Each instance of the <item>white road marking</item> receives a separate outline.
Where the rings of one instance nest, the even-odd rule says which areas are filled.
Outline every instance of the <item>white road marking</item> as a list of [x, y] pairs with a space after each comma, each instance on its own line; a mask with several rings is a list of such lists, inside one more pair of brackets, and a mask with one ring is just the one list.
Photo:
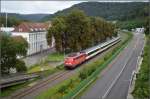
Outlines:
[[[130, 57], [127, 61], [123, 67], [121, 71], [118, 75], [110, 86], [102, 97], [99, 98], [102, 99], [100, 98], [105, 99], [110, 92], [113, 87], [121, 75], [125, 68], [132, 55], [134, 51], [137, 47], [137, 46], [139, 39], [137, 39], [137, 41], [133, 49], [132, 54], [130, 54]], [[133, 69], [130, 81], [130, 84], [132, 79], [133, 73], [135, 73]], [[143, 51], [144, 46], [144, 44], [142, 49]], [[140, 55], [141, 55], [141, 54], [140, 53]], [[137, 61], [138, 63], [138, 60]]]
[[[108, 95], [115, 84], [121, 75], [127, 65], [127, 64], [131, 57], [133, 53], [133, 52], [136, 48], [136, 46], [132, 49], [133, 50], [131, 55], [130, 53], [130, 56], [128, 60], [126, 62], [121, 71], [117, 76], [110, 86], [102, 97], [99, 98], [102, 99], [100, 98], [105, 99], [107, 95]], [[137, 44], [138, 43], [134, 44], [137, 45]]]
[[121, 71], [112, 83], [105, 93], [102, 97], [99, 98], [102, 99], [100, 98], [104, 99], [106, 98], [106, 97], [109, 93], [119, 78], [127, 65], [127, 64], [131, 57], [133, 53], [133, 50], [131, 55], [130, 53], [130, 57], [126, 62]]

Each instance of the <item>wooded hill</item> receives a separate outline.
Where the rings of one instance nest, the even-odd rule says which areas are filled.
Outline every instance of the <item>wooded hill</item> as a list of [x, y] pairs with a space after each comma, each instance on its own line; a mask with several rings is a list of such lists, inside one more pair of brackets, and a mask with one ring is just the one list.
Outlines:
[[[7, 22], [8, 20], [7, 26], [10, 27], [18, 25], [20, 22], [25, 21], [29, 21], [36, 22], [42, 20], [42, 18], [43, 18], [47, 15], [49, 14], [23, 14], [11, 13], [7, 13], [8, 18]], [[0, 28], [2, 26], [6, 26], [6, 13], [1, 13], [0, 18]]]
[[[21, 20], [34, 21], [39, 21], [43, 18], [49, 14], [25, 14], [11, 13], [7, 13], [7, 16], [10, 17], [14, 17]], [[6, 15], [6, 13], [1, 13], [1, 17], [5, 17]]]
[[[105, 18], [107, 20], [123, 20], [131, 18], [131, 16], [135, 15], [135, 13], [137, 13], [143, 9], [146, 6], [148, 6], [148, 2], [129, 2], [131, 3], [127, 2], [122, 3], [116, 2], [84, 2], [82, 3], [76, 4], [69, 8], [65, 9], [61, 11], [56, 12], [55, 14], [44, 17], [43, 20], [50, 20], [55, 17], [58, 16], [67, 14], [73, 9], [78, 9], [82, 10], [89, 16], [99, 16]], [[138, 12], [136, 12], [137, 10]]]

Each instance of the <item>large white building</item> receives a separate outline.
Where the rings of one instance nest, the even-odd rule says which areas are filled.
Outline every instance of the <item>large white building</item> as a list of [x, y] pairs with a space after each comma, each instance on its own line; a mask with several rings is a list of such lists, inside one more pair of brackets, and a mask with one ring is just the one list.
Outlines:
[[48, 46], [46, 37], [47, 31], [47, 29], [52, 25], [49, 23], [33, 23], [23, 22], [23, 23], [16, 27], [15, 26], [15, 30], [12, 32], [12, 36], [21, 36], [28, 42], [29, 46], [28, 50], [27, 55], [31, 55], [47, 49], [53, 47], [54, 47], [54, 42], [55, 44], [54, 38], [52, 38], [52, 42], [50, 46]]

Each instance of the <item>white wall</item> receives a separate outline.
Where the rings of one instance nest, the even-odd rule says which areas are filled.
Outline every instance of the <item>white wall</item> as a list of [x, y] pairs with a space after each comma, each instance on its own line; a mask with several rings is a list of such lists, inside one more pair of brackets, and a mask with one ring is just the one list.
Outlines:
[[[29, 45], [29, 46], [28, 50], [27, 55], [29, 55], [39, 52], [43, 50], [45, 50], [49, 48], [50, 48], [47, 43], [46, 34], [48, 32], [44, 31], [46, 32], [34, 32], [30, 33], [24, 32], [14, 32], [13, 31], [12, 36], [21, 36], [26, 39]], [[52, 40], [52, 46], [50, 47], [54, 47], [54, 43], [55, 41], [53, 37]]]

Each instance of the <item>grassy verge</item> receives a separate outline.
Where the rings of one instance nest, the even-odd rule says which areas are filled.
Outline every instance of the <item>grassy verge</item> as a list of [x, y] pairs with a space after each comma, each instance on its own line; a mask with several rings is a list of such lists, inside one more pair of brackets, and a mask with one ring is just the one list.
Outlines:
[[149, 73], [150, 75], [150, 61], [149, 63], [150, 55], [150, 35], [148, 36], [147, 36], [146, 40], [146, 44], [144, 50], [143, 60], [141, 65], [141, 69], [140, 70], [138, 75], [137, 73], [137, 78], [135, 84], [135, 88], [132, 94], [133, 94], [134, 98], [137, 99], [149, 99], [150, 95], [150, 85], [149, 78], [150, 80], [149, 76], [150, 77]]
[[39, 72], [40, 76], [41, 77], [36, 78], [31, 81], [23, 82], [25, 83], [15, 85], [7, 88], [2, 89], [0, 93], [0, 97], [5, 97], [10, 95], [17, 90], [18, 90], [27, 86], [33, 83], [38, 81], [42, 78], [44, 77], [44, 78], [48, 76], [49, 75], [53, 74], [62, 70], [64, 70], [64, 66], [62, 65], [59, 66], [53, 69], [49, 69], [42, 72]]
[[[41, 63], [37, 64], [34, 65], [27, 69], [29, 70], [27, 72], [29, 73], [38, 72], [46, 70], [51, 70], [55, 68], [56, 67], [52, 65], [58, 65], [56, 64], [55, 63], [63, 61], [64, 59], [64, 54], [55, 52], [56, 53], [52, 53], [47, 56], [46, 59], [44, 59]], [[52, 62], [56, 62], [54, 63]]]
[[63, 61], [64, 59], [64, 55], [65, 54], [61, 53], [56, 52], [56, 53], [49, 54], [47, 58], [47, 61], [55, 62], [59, 61]]
[[[63, 99], [61, 98], [69, 99], [81, 89], [88, 83], [92, 80], [91, 79], [95, 80], [96, 76], [95, 75], [99, 74], [99, 72], [103, 70], [106, 66], [107, 68], [108, 63], [112, 61], [111, 60], [116, 56], [114, 54], [118, 55], [117, 54], [119, 53], [119, 49], [123, 46], [125, 46], [125, 43], [126, 45], [128, 41], [132, 38], [132, 34], [130, 33], [128, 33], [128, 38], [116, 47], [111, 51], [107, 53], [104, 57], [99, 60], [99, 59], [89, 64], [86, 64], [81, 70], [79, 67], [79, 72], [75, 73], [77, 74], [75, 75], [69, 79], [66, 80], [61, 83], [58, 84], [52, 88], [49, 89], [45, 91], [36, 97], [36, 99]], [[98, 68], [98, 73], [97, 71]]]
[[31, 73], [43, 71], [47, 70], [51, 70], [55, 68], [54, 67], [49, 65], [50, 64], [45, 64], [41, 65], [37, 64], [36, 66], [35, 64], [32, 68], [28, 69], [27, 73]]

